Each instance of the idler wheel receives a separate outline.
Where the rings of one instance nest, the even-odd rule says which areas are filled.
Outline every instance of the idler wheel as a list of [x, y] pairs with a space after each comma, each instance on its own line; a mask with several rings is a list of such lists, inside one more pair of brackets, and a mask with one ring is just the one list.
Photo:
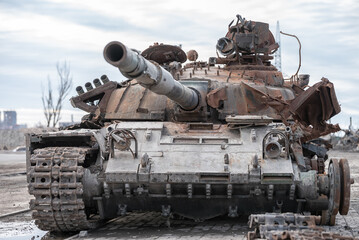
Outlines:
[[336, 216], [338, 213], [340, 205], [341, 193], [341, 172], [338, 161], [337, 159], [331, 159], [330, 162], [328, 169], [329, 183], [329, 197], [328, 195], [329, 203], [328, 210], [322, 212], [322, 223], [323, 223], [327, 225], [335, 225], [335, 220]]
[[348, 211], [349, 211], [350, 201], [350, 188], [351, 184], [350, 173], [349, 163], [348, 163], [347, 159], [340, 159], [339, 163], [341, 178], [341, 197], [340, 202], [339, 211], [341, 215], [347, 215]]

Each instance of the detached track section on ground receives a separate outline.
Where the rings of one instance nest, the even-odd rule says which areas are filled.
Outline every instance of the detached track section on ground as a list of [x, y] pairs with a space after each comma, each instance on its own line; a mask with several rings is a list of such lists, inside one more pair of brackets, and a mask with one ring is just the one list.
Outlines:
[[83, 186], [81, 181], [84, 174], [84, 170], [83, 166], [87, 152], [91, 149], [87, 147], [46, 147], [48, 148], [36, 149], [30, 158], [31, 166], [29, 173], [29, 193], [36, 198], [30, 201], [30, 208], [34, 210], [33, 215], [36, 224], [40, 229], [59, 232], [77, 231], [95, 228], [97, 224], [97, 220], [88, 220], [85, 210], [85, 205], [82, 198], [83, 190]]

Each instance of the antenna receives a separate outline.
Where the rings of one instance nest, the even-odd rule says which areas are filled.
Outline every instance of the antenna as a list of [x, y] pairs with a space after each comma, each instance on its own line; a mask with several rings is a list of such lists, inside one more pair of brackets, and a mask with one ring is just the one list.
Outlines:
[[277, 71], [281, 71], [281, 47], [280, 32], [279, 21], [277, 21], [276, 31], [276, 35], [275, 39], [279, 46], [279, 47], [275, 53], [275, 67], [279, 70]]

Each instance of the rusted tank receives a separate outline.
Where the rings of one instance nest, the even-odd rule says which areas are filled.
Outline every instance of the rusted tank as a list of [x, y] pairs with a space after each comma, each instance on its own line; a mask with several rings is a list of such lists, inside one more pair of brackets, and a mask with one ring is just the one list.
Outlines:
[[[335, 218], [338, 213], [345, 215], [349, 208], [351, 178], [347, 159], [327, 159], [326, 148], [319, 137], [339, 130], [339, 126], [326, 123], [330, 118], [340, 112], [333, 84], [326, 78], [311, 86], [305, 86], [308, 82], [309, 75], [296, 75], [287, 81], [271, 63], [272, 55], [278, 47], [266, 23], [247, 21], [238, 16], [236, 23], [229, 26], [227, 34], [216, 43], [218, 56], [205, 61], [197, 61], [198, 53], [193, 49], [186, 54], [180, 47], [157, 43], [140, 53], [119, 42], [111, 42], [104, 49], [105, 60], [119, 69], [128, 80], [121, 82], [111, 81], [104, 75], [99, 79], [94, 80], [95, 87], [89, 82], [85, 84], [86, 93], [81, 86], [77, 88], [78, 96], [71, 98], [73, 106], [88, 112], [81, 123], [62, 131], [27, 136], [27, 164], [29, 191], [34, 197], [30, 203], [36, 223], [41, 229], [57, 231], [75, 231], [93, 228], [100, 222], [135, 211], [159, 211], [166, 217], [178, 215], [197, 220], [203, 220], [222, 215], [233, 217], [255, 213], [260, 214], [268, 212], [283, 213], [289, 212], [298, 213], [308, 212], [318, 217], [322, 224], [335, 224]], [[329, 168], [325, 171], [325, 161], [329, 161]]]

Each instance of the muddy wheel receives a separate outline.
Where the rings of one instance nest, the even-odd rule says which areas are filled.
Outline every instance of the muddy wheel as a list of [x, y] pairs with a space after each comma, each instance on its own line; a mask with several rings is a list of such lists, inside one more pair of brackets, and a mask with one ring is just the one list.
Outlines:
[[335, 225], [335, 220], [337, 213], [338, 215], [339, 210], [341, 195], [341, 176], [339, 164], [337, 159], [331, 159], [330, 162], [328, 169], [329, 183], [329, 206], [327, 211], [323, 211], [322, 216], [322, 223], [326, 225]]
[[350, 188], [351, 184], [350, 173], [349, 165], [347, 159], [340, 159], [339, 164], [341, 176], [341, 197], [340, 202], [339, 211], [341, 215], [347, 215], [348, 211], [349, 211], [350, 201]]

